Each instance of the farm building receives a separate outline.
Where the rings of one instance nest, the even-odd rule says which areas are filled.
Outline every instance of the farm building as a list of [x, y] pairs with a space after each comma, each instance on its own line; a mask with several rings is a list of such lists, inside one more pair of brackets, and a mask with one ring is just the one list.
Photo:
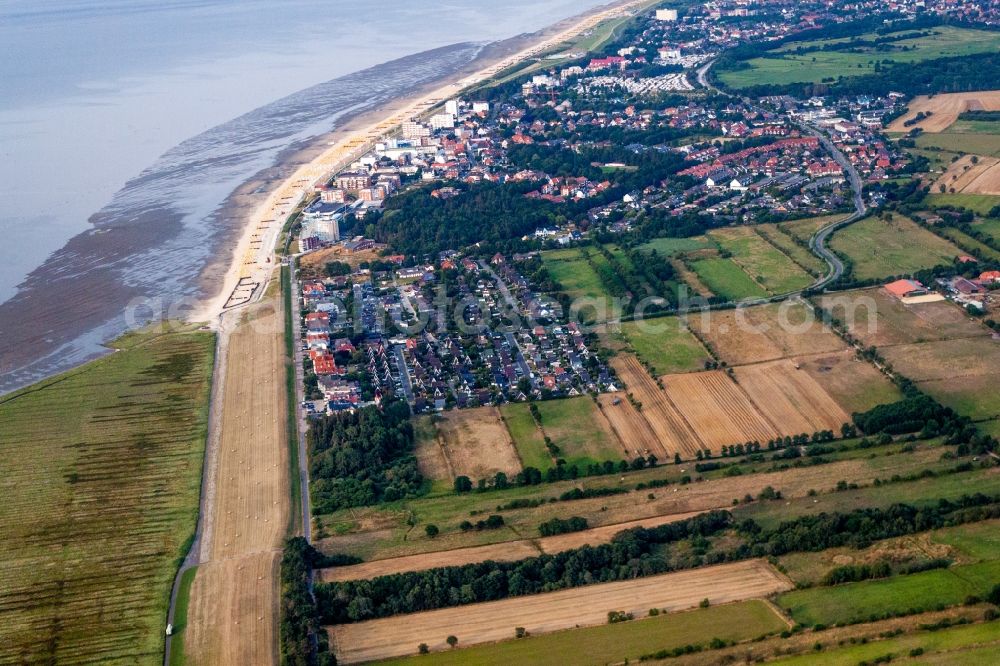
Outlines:
[[984, 285], [1000, 285], [1000, 271], [997, 271], [986, 271], [980, 274], [978, 281]]
[[981, 294], [984, 290], [981, 286], [963, 277], [955, 277], [950, 283], [950, 287], [956, 292], [965, 295]]
[[921, 283], [914, 280], [905, 279], [901, 279], [888, 284], [884, 287], [889, 293], [898, 298], [904, 298], [924, 295], [928, 294], [928, 290]]

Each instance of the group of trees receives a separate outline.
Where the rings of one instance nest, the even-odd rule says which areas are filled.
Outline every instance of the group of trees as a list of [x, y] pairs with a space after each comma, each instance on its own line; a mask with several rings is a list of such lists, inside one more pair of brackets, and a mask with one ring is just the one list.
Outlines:
[[316, 513], [328, 513], [339, 509], [416, 496], [422, 492], [423, 480], [413, 454], [414, 434], [409, 407], [405, 401], [389, 398], [381, 407], [367, 406], [355, 412], [326, 416], [312, 423], [308, 435], [312, 502]]
[[573, 532], [582, 531], [588, 528], [588, 521], [584, 517], [575, 516], [567, 519], [554, 518], [540, 524], [539, 529], [540, 535], [544, 537]]
[[320, 567], [341, 566], [361, 562], [358, 558], [341, 555], [326, 556], [314, 548], [302, 537], [293, 537], [285, 541], [280, 568], [280, 585], [281, 589], [279, 647], [282, 666], [335, 666], [336, 660], [330, 651], [325, 632], [321, 631], [319, 613], [309, 589], [309, 581], [312, 569]]
[[677, 569], [666, 558], [667, 545], [687, 540], [702, 542], [726, 534], [738, 537], [739, 545], [729, 547], [723, 543], [703, 557], [686, 561], [685, 567], [836, 547], [863, 548], [878, 540], [1000, 516], [1000, 496], [976, 494], [953, 501], [943, 499], [932, 505], [895, 504], [887, 508], [867, 508], [844, 513], [829, 513], [797, 517], [767, 530], [749, 518], [736, 525], [728, 511], [714, 511], [681, 521], [652, 528], [636, 528], [618, 533], [610, 543], [584, 547], [552, 555], [542, 555], [513, 562], [486, 562], [397, 574], [367, 580], [317, 584], [316, 595], [324, 622], [342, 623], [552, 591], [603, 582], [632, 579]]
[[880, 433], [899, 434], [928, 431], [928, 436], [950, 432], [963, 427], [968, 423], [968, 418], [960, 416], [950, 408], [941, 405], [929, 396], [918, 394], [893, 403], [879, 405], [863, 413], [854, 413], [853, 419], [856, 426], [865, 433], [871, 435]]
[[537, 183], [528, 182], [499, 184], [485, 182], [471, 185], [451, 183], [462, 192], [446, 200], [431, 196], [432, 187], [417, 187], [402, 192], [386, 200], [384, 213], [375, 223], [375, 239], [389, 244], [400, 253], [411, 255], [434, 255], [443, 248], [460, 248], [484, 241], [494, 248], [508, 250], [518, 247], [512, 242], [538, 228], [555, 225], [562, 221], [564, 212], [550, 202], [524, 197], [526, 193], [537, 188]]

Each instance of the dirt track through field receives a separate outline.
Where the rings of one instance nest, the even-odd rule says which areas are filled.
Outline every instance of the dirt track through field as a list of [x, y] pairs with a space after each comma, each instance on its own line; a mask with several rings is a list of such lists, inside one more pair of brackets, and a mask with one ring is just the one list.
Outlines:
[[433, 652], [448, 649], [445, 638], [453, 633], [464, 646], [513, 638], [515, 626], [524, 627], [530, 634], [540, 634], [580, 626], [591, 626], [607, 623], [607, 612], [615, 610], [644, 615], [653, 607], [674, 611], [693, 607], [706, 597], [714, 604], [763, 597], [792, 587], [791, 583], [762, 560], [753, 560], [625, 581], [601, 584], [543, 594], [526, 596], [331, 627], [329, 631], [339, 662], [344, 664], [415, 654], [417, 644], [426, 643]]
[[773, 362], [736, 368], [735, 373], [740, 386], [769, 421], [777, 425], [781, 435], [803, 433], [810, 434], [823, 430], [832, 430], [838, 434], [842, 424], [849, 422], [849, 416], [810, 375], [800, 369], [789, 359]]
[[[906, 132], [916, 127], [922, 128], [924, 132], [933, 133], [942, 132], [952, 124], [962, 112], [970, 110], [1000, 110], [1000, 90], [941, 94], [932, 97], [918, 96], [909, 103], [907, 113], [896, 119], [886, 129], [893, 132]], [[907, 126], [905, 123], [916, 116], [918, 112], [931, 112], [932, 115], [918, 123]]]
[[192, 662], [219, 664], [265, 664], [277, 662], [276, 641], [278, 602], [277, 571], [281, 546], [289, 521], [288, 453], [285, 432], [285, 356], [282, 342], [283, 322], [281, 310], [274, 310], [276, 299], [251, 309], [250, 319], [235, 326], [223, 351], [226, 365], [214, 479], [210, 477], [207, 492], [214, 493], [213, 510], [206, 519], [199, 570], [192, 587], [188, 626], [185, 632], [185, 650]]
[[622, 354], [612, 359], [611, 363], [618, 375], [626, 383], [626, 389], [642, 406], [640, 413], [645, 420], [668, 455], [679, 453], [685, 457], [693, 457], [699, 449], [705, 448], [702, 441], [665, 393], [648, 374], [635, 357], [630, 354]]
[[755, 441], [765, 442], [781, 432], [781, 428], [769, 421], [756, 407], [736, 383], [722, 371], [663, 376], [664, 391], [673, 403], [677, 405], [700, 438], [714, 453], [723, 446]]

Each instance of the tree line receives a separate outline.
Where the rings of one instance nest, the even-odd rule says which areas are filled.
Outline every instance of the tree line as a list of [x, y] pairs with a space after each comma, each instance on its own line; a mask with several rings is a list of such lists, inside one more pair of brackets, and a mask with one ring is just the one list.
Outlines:
[[[878, 540], [1000, 516], [1000, 495], [975, 494], [952, 501], [944, 498], [931, 505], [895, 504], [886, 508], [866, 508], [844, 513], [830, 513], [794, 518], [768, 530], [749, 518], [737, 523], [729, 511], [714, 511], [681, 521], [652, 528], [636, 528], [617, 533], [610, 543], [509, 562], [492, 561], [383, 576], [375, 579], [316, 584], [316, 598], [324, 623], [343, 623], [553, 591], [604, 582], [638, 578], [693, 566], [838, 547], [863, 548]], [[666, 546], [690, 539], [701, 541], [724, 534], [736, 534], [742, 543], [712, 551], [681, 566], [672, 566], [665, 557]]]
[[280, 569], [280, 586], [281, 592], [279, 630], [279, 644], [280, 662], [282, 666], [335, 666], [336, 660], [329, 649], [326, 633], [321, 630], [319, 613], [309, 589], [310, 572], [316, 568], [355, 564], [361, 562], [359, 558], [343, 555], [325, 555], [310, 545], [305, 538], [300, 536], [287, 539], [284, 545]]

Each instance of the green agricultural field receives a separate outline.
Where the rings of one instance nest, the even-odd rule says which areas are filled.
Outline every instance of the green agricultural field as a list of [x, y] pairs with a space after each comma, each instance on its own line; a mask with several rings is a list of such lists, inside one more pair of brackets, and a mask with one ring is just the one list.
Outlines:
[[[931, 208], [938, 206], [948, 206], [963, 207], [973, 211], [983, 216], [987, 215], [992, 208], [1000, 204], [1000, 196], [993, 195], [971, 194], [960, 193], [952, 194], [933, 193], [926, 196], [926, 205]], [[989, 233], [1000, 240], [1000, 221], [991, 226], [988, 221], [982, 230]]]
[[916, 138], [915, 142], [918, 147], [924, 149], [935, 148], [954, 153], [962, 153], [996, 157], [1000, 157], [1000, 134], [978, 134], [966, 132], [953, 132], [950, 128], [944, 132], [938, 133], [923, 133]]
[[[1000, 417], [1000, 391], [995, 390], [1000, 383], [1000, 373], [966, 377], [951, 377], [918, 382], [919, 388], [946, 406], [950, 407], [960, 414], [976, 420], [994, 419]], [[990, 363], [985, 358], [983, 363]]]
[[773, 661], [768, 663], [783, 666], [815, 665], [848, 666], [864, 663], [874, 663], [875, 659], [890, 656], [893, 661], [904, 660], [908, 664], [960, 665], [978, 666], [982, 664], [995, 663], [1000, 659], [1000, 622], [995, 621], [987, 623], [961, 626], [931, 632], [923, 632], [842, 647], [830, 646], [824, 650]]
[[825, 262], [807, 249], [798, 244], [789, 233], [784, 232], [778, 224], [764, 224], [754, 227], [756, 233], [777, 247], [795, 262], [809, 270], [812, 274], [818, 276], [826, 273], [828, 268]]
[[805, 625], [851, 623], [891, 614], [918, 612], [960, 604], [970, 595], [982, 596], [989, 590], [1000, 575], [1000, 561], [959, 566], [878, 580], [793, 591], [779, 596], [776, 601], [780, 608], [786, 609], [794, 620]]
[[[736, 519], [752, 518], [766, 528], [774, 528], [784, 520], [796, 515], [817, 515], [823, 512], [847, 512], [864, 507], [885, 507], [895, 503], [909, 503], [918, 505], [924, 502], [935, 502], [940, 498], [955, 499], [967, 494], [982, 493], [1000, 493], [1000, 476], [989, 470], [976, 470], [969, 472], [943, 475], [938, 477], [838, 492], [821, 492], [818, 496], [794, 499], [784, 503], [755, 503], [733, 509]], [[830, 479], [828, 487], [817, 487], [816, 491], [830, 491], [839, 479]], [[890, 467], [880, 474], [885, 479], [898, 472]], [[894, 464], [895, 459], [889, 459], [889, 463]]]
[[917, 535], [893, 538], [874, 542], [870, 547], [858, 550], [847, 547], [832, 548], [816, 552], [797, 552], [784, 555], [778, 559], [783, 571], [797, 584], [818, 585], [827, 573], [838, 566], [884, 560], [907, 564], [926, 562], [939, 554], [928, 551], [926, 541], [953, 546], [955, 559], [962, 564], [1000, 559], [1000, 521], [989, 520], [943, 528]]
[[942, 543], [953, 547], [970, 558], [983, 561], [994, 561], [1000, 559], [1000, 520], [990, 520], [974, 523], [945, 528], [935, 531], [932, 535], [932, 540], [937, 543]]
[[500, 407], [502, 416], [514, 443], [523, 466], [543, 470], [552, 466], [552, 459], [545, 446], [542, 434], [538, 429], [526, 403], [511, 403]]
[[683, 238], [656, 238], [641, 246], [639, 249], [644, 250], [655, 250], [662, 255], [671, 256], [686, 252], [690, 252], [714, 247], [714, 245], [703, 236]]
[[708, 354], [697, 338], [686, 328], [681, 319], [674, 317], [665, 317], [640, 322], [632, 321], [623, 323], [621, 328], [623, 333], [637, 355], [652, 366], [657, 375], [699, 370], [704, 367], [704, 361], [710, 358]]
[[0, 565], [0, 640], [5, 654], [20, 663], [161, 663], [167, 604], [173, 578], [196, 525], [215, 335], [189, 329], [179, 332], [131, 334], [116, 342], [119, 352], [0, 399]]
[[[543, 252], [542, 256], [544, 265], [553, 279], [563, 287], [563, 291], [569, 295], [571, 299], [608, 299], [609, 295], [603, 285], [600, 278], [584, 258], [580, 248], [567, 249]], [[598, 253], [591, 249], [591, 257], [599, 257]]]
[[1000, 121], [974, 120], [965, 120], [959, 119], [947, 128], [948, 133], [996, 134], [1000, 134]]
[[560, 663], [595, 666], [608, 663], [637, 660], [640, 656], [691, 644], [706, 646], [714, 638], [727, 641], [744, 641], [784, 630], [788, 626], [764, 602], [755, 600], [702, 609], [661, 615], [622, 623], [568, 630], [499, 643], [382, 662], [379, 664], [404, 666], [426, 664], [433, 666], [515, 664], [526, 666], [551, 664], [556, 654]]
[[[1000, 219], [995, 219], [994, 218], [981, 220], [975, 224], [975, 228], [980, 231], [987, 234], [1000, 243]], [[990, 197], [996, 201], [995, 205], [1000, 204], [1000, 197]]]
[[964, 250], [977, 253], [989, 260], [1000, 260], [1000, 252], [975, 239], [958, 229], [951, 227], [939, 227], [935, 230], [939, 235], [951, 241]]
[[714, 230], [708, 235], [716, 240], [722, 248], [732, 254], [734, 260], [757, 283], [761, 285], [771, 294], [783, 294], [801, 289], [809, 285], [813, 280], [809, 275], [786, 255], [758, 235], [749, 226]]
[[801, 240], [806, 242], [821, 228], [833, 222], [844, 219], [846, 215], [841, 214], [837, 215], [830, 215], [806, 218], [785, 222], [779, 223], [781, 230]]
[[560, 450], [559, 457], [565, 459], [568, 465], [576, 465], [583, 468], [592, 463], [599, 463], [610, 460], [617, 461], [623, 459], [623, 454], [606, 422], [597, 409], [595, 402], [588, 395], [571, 398], [536, 402], [541, 418], [541, 424], [545, 433]]
[[[937, 26], [929, 36], [892, 42], [888, 51], [877, 51], [870, 47], [858, 49], [859, 52], [835, 51], [815, 51], [799, 54], [793, 52], [796, 48], [821, 46], [829, 40], [793, 42], [770, 55], [749, 60], [745, 69], [719, 71], [718, 76], [723, 83], [736, 89], [756, 85], [818, 82], [843, 76], [858, 76], [876, 73], [876, 63], [911, 63], [940, 58], [993, 52], [1000, 48], [1000, 35], [986, 31]], [[877, 35], [870, 33], [858, 37], [862, 39], [874, 39]]]
[[729, 259], [715, 257], [692, 261], [691, 265], [700, 280], [715, 294], [729, 300], [737, 300], [766, 297], [768, 293], [759, 285], [737, 264]]
[[853, 261], [852, 276], [858, 279], [878, 278], [908, 273], [941, 264], [949, 264], [963, 252], [949, 242], [920, 227], [910, 220], [896, 214], [890, 223], [874, 217], [869, 217], [834, 232], [829, 245], [837, 252]]

